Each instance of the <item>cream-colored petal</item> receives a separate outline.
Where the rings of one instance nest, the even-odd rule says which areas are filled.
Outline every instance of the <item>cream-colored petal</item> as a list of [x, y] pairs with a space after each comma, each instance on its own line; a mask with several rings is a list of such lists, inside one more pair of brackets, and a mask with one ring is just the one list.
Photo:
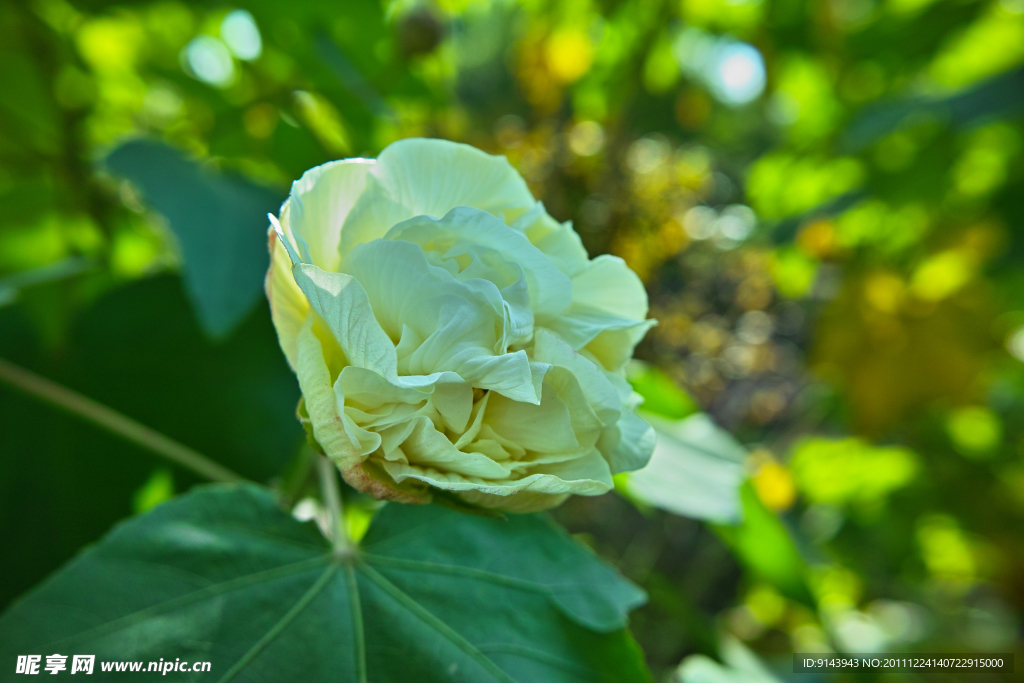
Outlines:
[[486, 407], [492, 394], [489, 392], [484, 394], [482, 398], [473, 405], [471, 416], [471, 421], [466, 429], [454, 444], [457, 449], [462, 450], [477, 438], [481, 431], [483, 424], [483, 417], [485, 413]]
[[618, 424], [604, 432], [597, 445], [608, 462], [613, 474], [641, 469], [648, 463], [655, 448], [656, 438], [654, 428], [631, 410], [624, 410]]
[[534, 405], [540, 403], [538, 374], [535, 364], [531, 363], [525, 351], [521, 350], [516, 352], [493, 356], [479, 355], [465, 360], [459, 367], [458, 374], [478, 388], [491, 391], [513, 401]]
[[604, 330], [583, 348], [594, 356], [606, 369], [613, 371], [621, 371], [632, 357], [635, 347], [646, 334], [648, 330], [657, 324], [655, 320], [646, 320], [624, 328]]
[[589, 309], [573, 304], [564, 314], [555, 318], [538, 321], [538, 330], [542, 327], [552, 331], [578, 351], [585, 350], [606, 369], [617, 371], [621, 369], [632, 355], [633, 350], [649, 329], [657, 323], [653, 320], [636, 321], [623, 318], [613, 317], [606, 313]]
[[581, 447], [577, 440], [569, 410], [555, 388], [545, 380], [539, 405], [515, 401], [499, 395], [492, 397], [488, 405], [484, 420], [498, 435], [528, 450], [544, 453], [575, 451]]
[[280, 345], [290, 366], [294, 372], [296, 365], [296, 347], [298, 334], [309, 312], [309, 302], [295, 282], [291, 272], [292, 264], [285, 248], [272, 228], [268, 233], [270, 256], [270, 264], [265, 281], [265, 290], [270, 306], [272, 319]]
[[521, 491], [505, 496], [482, 493], [478, 491], [465, 491], [458, 494], [461, 499], [470, 504], [485, 508], [499, 509], [504, 512], [516, 514], [528, 514], [550, 509], [559, 505], [567, 499], [570, 494], [563, 494], [557, 495], [536, 493], [528, 491]]
[[382, 443], [382, 449], [387, 459], [392, 461], [409, 462], [404, 452], [401, 448], [402, 444], [409, 438], [416, 426], [416, 422], [412, 420], [407, 420], [402, 423], [391, 426], [381, 431]]
[[613, 484], [607, 464], [595, 448], [592, 452], [567, 462], [543, 467], [546, 471], [531, 474], [520, 479], [492, 480], [403, 463], [386, 461], [382, 462], [383, 467], [399, 484], [411, 479], [420, 481], [440, 489], [459, 492], [472, 491], [501, 496], [507, 496], [524, 491], [555, 496], [564, 494], [599, 495], [610, 490]]
[[571, 278], [584, 270], [589, 265], [589, 258], [580, 238], [569, 222], [560, 223], [547, 214], [539, 201], [530, 210], [514, 222], [511, 227], [524, 233], [531, 242], [546, 255], [560, 270]]
[[619, 420], [621, 401], [619, 394], [605, 371], [583, 355], [577, 352], [566, 342], [549, 330], [539, 328], [536, 332], [532, 357], [536, 360], [565, 368], [574, 375], [595, 413], [604, 425], [613, 425]]
[[510, 228], [489, 213], [466, 206], [461, 206], [451, 210], [438, 220], [426, 216], [418, 216], [395, 226], [386, 234], [385, 239], [409, 241], [419, 245], [425, 250], [435, 251], [453, 257], [469, 253], [474, 247], [483, 247], [497, 251], [507, 259], [521, 266], [526, 277], [532, 310], [539, 315], [556, 315], [568, 306], [572, 298], [573, 286], [569, 277], [562, 273], [542, 251], [529, 242], [524, 234]]
[[404, 423], [415, 417], [423, 416], [433, 420], [436, 413], [429, 404], [423, 402], [419, 404], [409, 404], [403, 403], [389, 404], [372, 411], [363, 410], [352, 405], [345, 405], [342, 412], [361, 428], [379, 433], [398, 424]]
[[[479, 279], [493, 283], [498, 290], [498, 298], [490, 298], [495, 309], [500, 310], [504, 320], [504, 333], [495, 348], [495, 353], [504, 353], [510, 345], [527, 343], [533, 335], [534, 314], [531, 307], [528, 285], [522, 266], [506, 259], [499, 251], [477, 245], [471, 245], [465, 254], [456, 259], [444, 257], [436, 252], [427, 252], [428, 257], [436, 257], [440, 263], [451, 269], [454, 277], [463, 282]], [[460, 262], [468, 261], [468, 265], [461, 266]]]
[[460, 450], [468, 450], [479, 449], [478, 444], [485, 442], [492, 443], [498, 447], [498, 451], [494, 458], [499, 460], [518, 459], [528, 455], [523, 446], [508, 439], [500, 435], [489, 425], [485, 423], [481, 423], [479, 431], [472, 442], [471, 446], [467, 448], [460, 448]]
[[532, 371], [525, 353], [495, 353], [505, 320], [505, 309], [493, 302], [502, 298], [494, 284], [484, 280], [459, 281], [446, 269], [430, 264], [418, 246], [406, 241], [375, 240], [358, 246], [346, 257], [345, 268], [364, 286], [375, 317], [393, 338], [400, 338], [396, 353], [398, 370], [404, 374], [423, 375], [439, 372], [453, 372], [476, 387], [495, 391], [518, 400], [537, 401]]
[[453, 433], [461, 433], [466, 430], [473, 409], [473, 388], [470, 383], [463, 381], [452, 381], [437, 383], [431, 399], [432, 404], [440, 415], [446, 428]]
[[341, 371], [337, 384], [339, 390], [345, 397], [347, 403], [370, 410], [386, 405], [398, 403], [418, 404], [428, 399], [433, 390], [433, 383], [424, 383], [418, 386], [402, 386], [396, 377], [390, 379], [375, 371], [364, 367], [350, 365]]
[[457, 450], [444, 434], [436, 430], [433, 424], [425, 418], [418, 418], [413, 422], [414, 426], [408, 437], [400, 446], [410, 466], [433, 469], [442, 472], [491, 481], [503, 480], [509, 476], [511, 470], [483, 454]]
[[397, 371], [397, 359], [394, 346], [374, 317], [366, 292], [356, 279], [344, 273], [328, 273], [313, 265], [299, 264], [292, 270], [296, 282], [306, 295], [312, 307], [320, 316], [330, 329], [350, 364], [370, 369], [386, 377], [396, 376]]
[[555, 366], [545, 375], [545, 386], [550, 386], [555, 389], [560, 399], [568, 411], [573, 431], [580, 448], [590, 448], [596, 444], [604, 428], [603, 424], [594, 411], [575, 376], [567, 368]]
[[[415, 412], [420, 412], [425, 402], [429, 402], [431, 408], [450, 430], [460, 433], [465, 430], [473, 407], [473, 387], [454, 373], [436, 373], [429, 376], [397, 377], [387, 378], [371, 370], [355, 366], [348, 366], [342, 370], [336, 383], [336, 387], [339, 397], [343, 396], [346, 405], [357, 409], [366, 416], [366, 421], [359, 424], [392, 424], [400, 414], [409, 415]], [[385, 408], [393, 408], [397, 405], [407, 406], [407, 410], [401, 411], [379, 412]], [[365, 411], [375, 411], [372, 416]]]
[[639, 321], [645, 319], [648, 311], [648, 300], [646, 291], [640, 279], [621, 258], [609, 255], [603, 255], [596, 258], [582, 271], [573, 277], [573, 302], [586, 309], [605, 313], [613, 317]]
[[336, 271], [340, 258], [339, 248], [342, 226], [346, 217], [365, 188], [367, 175], [376, 162], [366, 159], [348, 159], [329, 162], [306, 171], [301, 178], [293, 183], [289, 199], [289, 213], [287, 217], [296, 248], [303, 262], [313, 264], [328, 272]]
[[567, 482], [595, 482], [602, 486], [606, 486], [608, 491], [613, 485], [611, 472], [606, 461], [597, 449], [593, 448], [573, 459], [538, 466], [533, 470], [543, 475], [555, 476]]
[[330, 374], [325, 361], [321, 343], [312, 330], [312, 316], [309, 316], [297, 336], [295, 369], [303, 396], [305, 409], [309, 416], [314, 437], [326, 455], [344, 471], [359, 464], [362, 460], [358, 446], [358, 440], [354, 443], [337, 411], [335, 392], [330, 380]]
[[372, 179], [346, 219], [342, 233], [342, 248], [343, 252], [361, 243], [381, 237], [398, 222], [421, 214], [439, 218], [457, 206], [472, 207], [486, 211], [504, 220], [513, 220], [531, 207], [535, 201], [524, 181], [504, 157], [490, 155], [470, 146], [442, 140], [412, 138], [393, 143], [381, 152], [371, 173]]
[[631, 357], [636, 345], [656, 322], [646, 319], [648, 305], [646, 293], [640, 280], [621, 259], [611, 256], [601, 256], [591, 262], [588, 266], [573, 277], [573, 301], [570, 307], [558, 317], [538, 316], [537, 325], [550, 329], [577, 350], [587, 349], [606, 369], [619, 371]]

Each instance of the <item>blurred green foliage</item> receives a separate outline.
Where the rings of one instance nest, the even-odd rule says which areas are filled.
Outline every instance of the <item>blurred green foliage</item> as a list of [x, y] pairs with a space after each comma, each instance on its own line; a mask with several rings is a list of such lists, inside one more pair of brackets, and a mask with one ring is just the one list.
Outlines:
[[[632, 624], [656, 676], [667, 677], [688, 653], [716, 656], [719, 634], [737, 639], [784, 673], [792, 652], [819, 649], [1010, 650], [1021, 646], [1024, 605], [1024, 174], [1024, 5], [1018, 0], [508, 0], [401, 0], [334, 5], [308, 0], [230, 4], [168, 1], [11, 0], [0, 9], [0, 354], [94, 397], [260, 481], [295, 475], [301, 433], [292, 416], [298, 392], [275, 346], [265, 304], [257, 301], [266, 212], [306, 168], [340, 156], [373, 155], [394, 139], [421, 134], [461, 140], [509, 157], [555, 217], [573, 221], [590, 253], [616, 252], [645, 279], [658, 324], [638, 353], [655, 368], [632, 378], [653, 411], [678, 420], [700, 408], [750, 447], [743, 525], [718, 530], [662, 512], [633, 510], [620, 498], [569, 501], [555, 515], [652, 595]], [[176, 469], [169, 487], [152, 456], [0, 386], [0, 542], [18, 561], [1, 590], [5, 602], [24, 591], [119, 519], [195, 482]], [[209, 253], [229, 247], [237, 262]]]

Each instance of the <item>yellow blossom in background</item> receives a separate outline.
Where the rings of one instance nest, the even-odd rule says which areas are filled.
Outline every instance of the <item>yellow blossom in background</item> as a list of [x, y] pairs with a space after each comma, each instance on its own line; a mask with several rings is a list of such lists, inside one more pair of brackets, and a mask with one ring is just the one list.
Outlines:
[[547, 39], [545, 47], [546, 62], [551, 73], [557, 80], [563, 83], [572, 83], [579, 79], [590, 69], [594, 55], [592, 43], [586, 33], [574, 26], [555, 30]]
[[791, 474], [786, 466], [778, 462], [766, 451], [756, 451], [751, 454], [751, 462], [754, 467], [752, 481], [759, 497], [766, 507], [776, 511], [783, 511], [789, 509], [794, 503], [796, 499], [796, 488]]

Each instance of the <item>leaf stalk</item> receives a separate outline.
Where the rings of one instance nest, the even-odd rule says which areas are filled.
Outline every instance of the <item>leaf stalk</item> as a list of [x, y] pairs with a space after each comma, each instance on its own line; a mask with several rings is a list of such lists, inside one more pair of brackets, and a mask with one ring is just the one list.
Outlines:
[[0, 380], [5, 382], [35, 397], [50, 403], [82, 418], [208, 479], [219, 482], [232, 483], [247, 481], [244, 477], [226, 468], [204, 455], [96, 401], [1, 358], [0, 359]]
[[325, 532], [332, 544], [336, 553], [339, 557], [351, 555], [353, 549], [352, 542], [348, 535], [344, 520], [342, 501], [337, 481], [336, 467], [327, 457], [320, 455], [317, 460], [318, 470], [321, 486], [321, 491], [327, 515], [327, 528]]

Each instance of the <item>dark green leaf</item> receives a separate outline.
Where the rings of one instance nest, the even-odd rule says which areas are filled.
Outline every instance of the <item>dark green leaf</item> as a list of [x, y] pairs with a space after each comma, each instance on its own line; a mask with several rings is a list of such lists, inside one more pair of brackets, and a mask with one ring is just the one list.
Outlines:
[[161, 143], [149, 140], [134, 140], [121, 145], [106, 158], [106, 165], [112, 172], [129, 180], [141, 191], [146, 201], [167, 219], [180, 244], [185, 281], [203, 327], [213, 337], [223, 337], [245, 316], [261, 295], [263, 277], [269, 263], [266, 244], [267, 214], [278, 211], [282, 198], [278, 193], [240, 178], [217, 173], [185, 158], [182, 153]]
[[846, 150], [859, 151], [909, 122], [924, 119], [934, 119], [960, 126], [968, 126], [981, 121], [1018, 115], [1024, 108], [1024, 68], [1017, 68], [995, 76], [951, 95], [937, 97], [917, 96], [872, 105], [859, 114], [849, 125], [844, 133], [842, 144]]
[[13, 663], [17, 654], [96, 654], [98, 671], [107, 660], [165, 660], [211, 661], [211, 673], [176, 673], [176, 680], [303, 681], [373, 681], [377, 683], [416, 681], [624, 682], [649, 680], [635, 644], [624, 629], [628, 610], [644, 601], [643, 594], [542, 516], [512, 516], [506, 521], [466, 515], [435, 506], [388, 505], [379, 513], [358, 550], [348, 555], [335, 553], [314, 526], [297, 522], [278, 508], [270, 492], [250, 484], [198, 488], [116, 528], [112, 533], [10, 609], [0, 620], [1, 661]]
[[[0, 356], [65, 385], [195, 449], [244, 476], [263, 482], [278, 474], [302, 441], [302, 430], [294, 415], [299, 389], [282, 356], [265, 305], [254, 312], [229, 339], [214, 345], [199, 330], [178, 277], [163, 276], [135, 282], [102, 298], [73, 324], [66, 348], [43, 350], [19, 303], [0, 309]], [[20, 558], [6, 569], [0, 592], [1, 606], [67, 561], [81, 546], [94, 541], [116, 521], [131, 514], [134, 493], [164, 461], [156, 455], [61, 410], [0, 383], [0, 544], [10, 556]], [[177, 491], [197, 482], [191, 473], [173, 467]]]

